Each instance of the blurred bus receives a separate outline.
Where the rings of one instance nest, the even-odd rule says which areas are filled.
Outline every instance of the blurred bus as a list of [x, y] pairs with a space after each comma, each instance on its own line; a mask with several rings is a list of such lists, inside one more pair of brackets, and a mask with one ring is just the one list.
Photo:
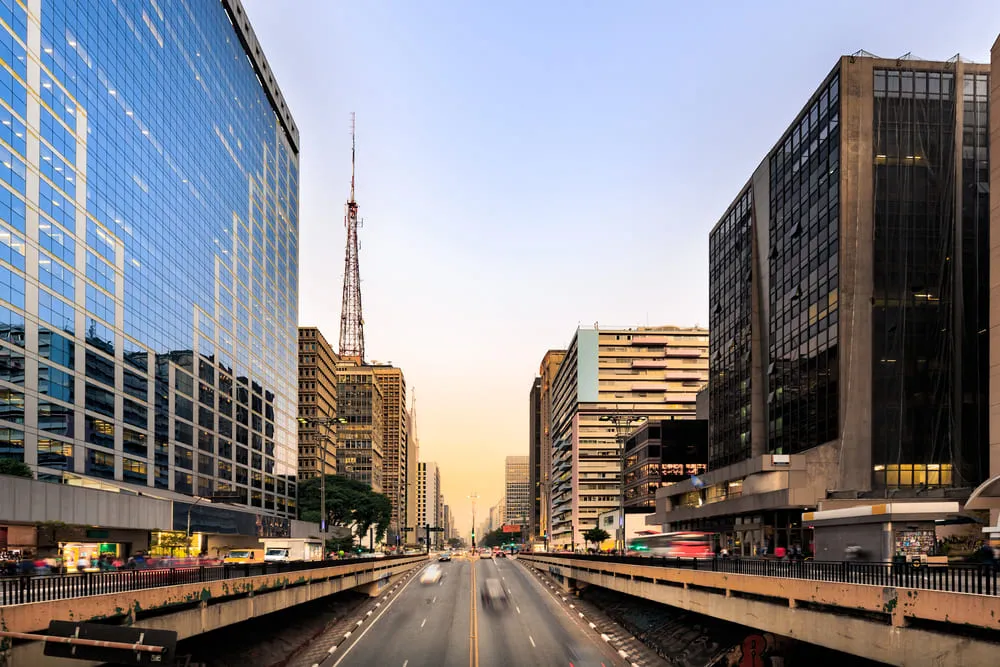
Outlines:
[[628, 540], [627, 549], [628, 555], [650, 556], [684, 558], [711, 558], [715, 557], [714, 544], [714, 533], [708, 532], [687, 531], [679, 532], [663, 533], [639, 536]]

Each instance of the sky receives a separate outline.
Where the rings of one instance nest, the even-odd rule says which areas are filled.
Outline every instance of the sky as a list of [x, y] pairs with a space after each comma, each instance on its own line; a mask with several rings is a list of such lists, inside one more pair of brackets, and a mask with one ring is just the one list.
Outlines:
[[350, 178], [350, 113], [357, 113], [357, 196], [364, 225], [360, 232], [360, 264], [367, 358], [400, 366], [416, 403], [421, 460], [439, 463], [445, 498], [466, 538], [471, 522], [471, 493], [478, 493], [477, 520], [503, 495], [504, 458], [529, 452], [529, 392], [545, 350], [567, 346], [577, 326], [708, 325], [708, 233], [765, 155], [841, 56], [862, 49], [883, 57], [962, 58], [985, 63], [1000, 29], [1000, 4], [993, 0], [944, 3], [915, 0], [823, 3], [749, 2], [684, 3], [661, 0], [613, 2], [513, 1], [502, 3], [445, 1], [242, 0], [300, 131], [300, 324], [319, 327], [336, 348], [338, 338], [345, 238], [343, 219]]

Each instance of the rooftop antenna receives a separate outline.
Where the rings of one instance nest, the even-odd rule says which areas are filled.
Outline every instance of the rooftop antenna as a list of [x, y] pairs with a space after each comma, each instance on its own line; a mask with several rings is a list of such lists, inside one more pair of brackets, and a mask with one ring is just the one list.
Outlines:
[[351, 132], [352, 138], [350, 195], [346, 205], [345, 225], [347, 233], [339, 347], [339, 353], [342, 358], [354, 358], [360, 364], [364, 364], [364, 338], [358, 248], [358, 205], [355, 199], [355, 171], [356, 149], [355, 114], [351, 113]]

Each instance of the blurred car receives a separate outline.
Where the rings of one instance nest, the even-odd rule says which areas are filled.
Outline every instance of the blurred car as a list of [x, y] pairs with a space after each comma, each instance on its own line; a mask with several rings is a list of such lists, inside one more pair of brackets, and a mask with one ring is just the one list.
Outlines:
[[499, 580], [495, 579], [487, 579], [481, 593], [481, 596], [484, 607], [494, 610], [506, 609], [509, 603], [507, 595]]
[[441, 568], [437, 564], [432, 564], [426, 568], [421, 575], [420, 580], [420, 584], [434, 584], [439, 582], [442, 576]]
[[452, 558], [452, 554], [447, 552], [441, 554], [439, 558], [439, 562], [450, 562]]

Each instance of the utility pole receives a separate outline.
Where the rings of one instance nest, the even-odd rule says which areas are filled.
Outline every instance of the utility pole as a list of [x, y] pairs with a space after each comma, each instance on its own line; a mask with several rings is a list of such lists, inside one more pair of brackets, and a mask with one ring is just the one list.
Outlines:
[[628, 414], [616, 414], [612, 415], [604, 415], [599, 418], [600, 421], [611, 422], [616, 426], [616, 440], [619, 448], [620, 460], [620, 489], [618, 527], [616, 534], [616, 547], [620, 555], [624, 555], [626, 551], [625, 518], [625, 464], [626, 460], [625, 451], [625, 446], [632, 424], [637, 424], [645, 421], [645, 417]]
[[472, 549], [476, 549], [476, 538], [475, 534], [476, 528], [475, 522], [476, 520], [476, 516], [475, 512], [476, 508], [476, 501], [480, 496], [475, 492], [474, 492], [466, 497], [472, 501], [472, 530], [471, 528]]

